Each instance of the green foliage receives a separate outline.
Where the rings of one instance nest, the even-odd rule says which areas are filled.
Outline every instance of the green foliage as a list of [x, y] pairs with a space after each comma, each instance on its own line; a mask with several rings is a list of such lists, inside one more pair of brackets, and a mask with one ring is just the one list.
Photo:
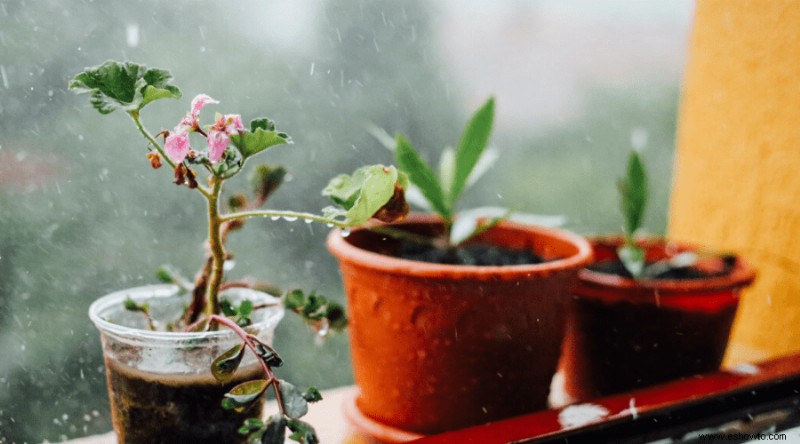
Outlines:
[[278, 385], [281, 395], [281, 399], [283, 404], [284, 412], [290, 419], [298, 419], [303, 416], [308, 412], [308, 402], [301, 392], [292, 384], [284, 380], [280, 380]]
[[313, 403], [321, 401], [323, 399], [321, 394], [316, 387], [309, 387], [302, 395], [305, 400], [310, 403]]
[[265, 164], [259, 164], [252, 171], [249, 178], [253, 192], [259, 200], [266, 201], [279, 187], [282, 183], [287, 173], [286, 169], [282, 167]]
[[648, 194], [648, 184], [646, 170], [637, 152], [632, 151], [629, 158], [626, 171], [626, 176], [618, 181], [618, 187], [620, 195], [621, 210], [624, 216], [625, 244], [618, 249], [618, 257], [625, 267], [635, 279], [641, 277], [645, 268], [645, 252], [637, 246], [634, 237], [636, 231], [640, 228], [647, 202]]
[[157, 69], [148, 69], [143, 65], [130, 62], [118, 62], [109, 60], [101, 65], [89, 68], [77, 75], [69, 84], [69, 88], [79, 94], [91, 94], [90, 102], [101, 114], [108, 114], [118, 109], [130, 112], [137, 112], [152, 101], [165, 98], [181, 98], [181, 91], [175, 86], [170, 84], [172, 77], [169, 71]]
[[295, 419], [290, 419], [287, 424], [288, 428], [293, 432], [288, 438], [303, 444], [319, 444], [319, 439], [313, 427], [306, 422]]
[[222, 312], [225, 316], [234, 318], [234, 320], [239, 326], [244, 327], [252, 324], [251, 315], [254, 309], [253, 303], [249, 300], [243, 300], [238, 307], [233, 305], [228, 298], [222, 298], [220, 302], [220, 307]]
[[212, 362], [211, 371], [214, 377], [217, 381], [224, 382], [229, 381], [233, 376], [240, 364], [244, 354], [244, 344], [238, 344], [233, 347], [218, 357]]
[[409, 181], [418, 187], [433, 209], [445, 219], [449, 219], [452, 213], [450, 204], [447, 202], [442, 185], [429, 165], [424, 161], [416, 150], [406, 138], [402, 135], [396, 135], [396, 161], [400, 169], [408, 175]]
[[449, 196], [449, 201], [451, 208], [458, 199], [465, 188], [468, 178], [477, 164], [487, 145], [493, 124], [494, 114], [494, 99], [490, 98], [472, 117], [464, 130], [455, 155], [455, 166], [454, 177]]
[[329, 328], [334, 331], [342, 331], [347, 325], [347, 319], [343, 307], [339, 304], [313, 292], [313, 291], [306, 295], [302, 290], [296, 289], [287, 292], [282, 298], [285, 308], [293, 312], [299, 316], [311, 327], [319, 331], [323, 328]]
[[648, 194], [648, 182], [645, 168], [638, 154], [634, 150], [630, 155], [627, 166], [625, 177], [619, 180], [618, 185], [620, 196], [621, 210], [625, 220], [625, 233], [628, 238], [632, 238], [636, 231], [640, 228], [647, 202]]
[[404, 174], [398, 172], [394, 166], [372, 165], [359, 168], [351, 175], [342, 174], [331, 180], [327, 186], [323, 189], [322, 194], [330, 198], [335, 205], [323, 208], [324, 217], [336, 220], [348, 226], [355, 226], [362, 225], [370, 219], [390, 201], [395, 193], [395, 186], [398, 185], [404, 189], [407, 185], [407, 180]]
[[271, 381], [263, 379], [252, 380], [239, 384], [232, 388], [229, 392], [225, 394], [221, 404], [224, 409], [232, 409], [238, 412], [242, 412], [248, 408], [263, 395], [269, 386]]
[[231, 135], [231, 141], [241, 154], [244, 160], [269, 148], [277, 145], [286, 144], [292, 144], [293, 142], [290, 136], [283, 132], [276, 131], [274, 122], [267, 118], [258, 118], [251, 121], [250, 127], [249, 131], [242, 131], [238, 134]]

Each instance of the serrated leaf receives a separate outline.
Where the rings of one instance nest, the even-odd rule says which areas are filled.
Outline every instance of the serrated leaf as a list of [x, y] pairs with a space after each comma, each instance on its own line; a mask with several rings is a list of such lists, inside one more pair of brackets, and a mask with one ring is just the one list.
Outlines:
[[69, 82], [69, 88], [79, 94], [91, 94], [90, 102], [101, 114], [107, 114], [119, 109], [127, 111], [138, 111], [151, 102], [163, 98], [181, 98], [181, 92], [177, 87], [168, 83], [172, 80], [172, 76], [167, 70], [149, 69], [143, 65], [130, 62], [118, 62], [109, 60], [101, 65], [88, 68]]
[[287, 425], [287, 421], [282, 415], [272, 415], [269, 419], [266, 427], [260, 442], [262, 444], [284, 444]]
[[238, 149], [244, 160], [273, 146], [285, 144], [292, 144], [293, 142], [289, 135], [275, 130], [274, 122], [265, 118], [251, 120], [251, 131], [244, 130], [230, 136], [232, 144]]
[[455, 172], [452, 186], [449, 191], [449, 202], [452, 207], [465, 188], [467, 181], [488, 143], [493, 124], [494, 112], [494, 99], [491, 98], [475, 112], [466, 126], [456, 151]]
[[645, 264], [645, 254], [644, 250], [633, 245], [624, 245], [618, 249], [617, 253], [620, 260], [624, 266], [634, 278], [638, 278], [642, 276]]
[[227, 409], [232, 409], [240, 412], [245, 410], [263, 394], [268, 388], [270, 381], [261, 379], [244, 382], [234, 387], [224, 395], [223, 402], [223, 407]]
[[629, 157], [625, 178], [621, 179], [618, 184], [621, 200], [621, 208], [625, 221], [625, 232], [627, 237], [631, 238], [640, 227], [642, 222], [647, 202], [648, 194], [648, 182], [645, 168], [638, 154], [634, 150]]
[[370, 219], [394, 196], [396, 183], [402, 185], [402, 177], [394, 166], [372, 165], [359, 168], [351, 176], [344, 174], [334, 177], [322, 192], [323, 195], [329, 197], [335, 205], [327, 207], [322, 210], [326, 218], [338, 220], [349, 226], [355, 226], [362, 225]]
[[427, 163], [422, 159], [417, 151], [403, 135], [396, 135], [396, 148], [395, 152], [397, 164], [402, 171], [408, 175], [408, 179], [417, 187], [426, 199], [432, 208], [444, 218], [449, 218], [451, 214], [450, 207], [446, 204], [444, 191], [441, 184], [433, 171]]
[[222, 382], [227, 382], [232, 378], [240, 363], [244, 354], [244, 344], [238, 344], [233, 347], [218, 357], [212, 362], [211, 371], [216, 380]]
[[308, 401], [303, 396], [303, 395], [295, 386], [284, 380], [278, 380], [279, 384], [279, 388], [281, 395], [285, 414], [290, 418], [294, 419], [298, 419], [305, 415], [308, 411]]
[[319, 444], [319, 439], [313, 427], [309, 424], [303, 421], [292, 419], [288, 421], [287, 426], [293, 433], [289, 437], [289, 439], [294, 440], [302, 444]]

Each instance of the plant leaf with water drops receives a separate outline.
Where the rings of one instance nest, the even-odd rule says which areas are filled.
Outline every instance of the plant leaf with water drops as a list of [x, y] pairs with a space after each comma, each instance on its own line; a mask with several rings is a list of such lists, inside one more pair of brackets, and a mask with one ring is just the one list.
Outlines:
[[227, 382], [232, 378], [240, 363], [244, 354], [244, 344], [238, 344], [233, 347], [222, 354], [213, 361], [211, 367], [211, 371], [216, 380], [222, 382]]
[[395, 186], [404, 186], [404, 179], [394, 166], [372, 165], [359, 168], [351, 175], [342, 174], [332, 179], [321, 194], [330, 198], [334, 205], [322, 209], [325, 217], [350, 226], [356, 226], [364, 224], [383, 208], [395, 195]]

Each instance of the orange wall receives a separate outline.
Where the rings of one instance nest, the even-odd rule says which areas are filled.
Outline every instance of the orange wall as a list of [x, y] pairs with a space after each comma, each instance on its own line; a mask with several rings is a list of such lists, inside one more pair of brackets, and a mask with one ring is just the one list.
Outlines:
[[672, 196], [669, 229], [672, 238], [739, 252], [756, 266], [759, 272], [756, 284], [743, 295], [726, 362], [752, 361], [800, 350], [800, 1], [698, 0], [679, 121], [675, 184]]

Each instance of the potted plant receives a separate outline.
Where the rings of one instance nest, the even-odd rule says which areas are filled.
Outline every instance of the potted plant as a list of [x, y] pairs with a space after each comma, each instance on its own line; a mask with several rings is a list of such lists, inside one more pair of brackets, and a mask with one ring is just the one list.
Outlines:
[[[351, 350], [358, 395], [346, 412], [354, 422], [385, 441], [398, 441], [486, 422], [546, 407], [550, 381], [556, 369], [563, 333], [564, 305], [577, 273], [590, 260], [590, 245], [579, 236], [560, 230], [525, 225], [508, 219], [508, 211], [500, 209], [469, 211], [456, 216], [455, 207], [488, 143], [493, 120], [494, 102], [491, 98], [469, 120], [457, 149], [444, 151], [438, 177], [403, 135], [396, 136], [396, 161], [411, 183], [408, 196], [422, 195], [437, 215], [413, 215], [396, 224], [374, 224], [354, 230], [345, 238], [333, 232], [328, 239], [328, 248], [339, 261], [347, 297]], [[336, 201], [343, 198], [335, 185], [324, 191]]]
[[626, 177], [619, 182], [624, 228], [624, 236], [600, 237], [591, 240], [595, 258], [593, 263], [579, 273], [579, 281], [569, 305], [567, 328], [561, 366], [564, 373], [565, 391], [571, 401], [583, 401], [687, 376], [716, 370], [720, 366], [742, 289], [751, 284], [755, 276], [754, 271], [745, 261], [735, 255], [710, 253], [697, 247], [660, 238], [635, 238], [645, 211], [648, 192], [647, 173], [639, 155], [632, 151], [628, 162]]
[[[208, 231], [206, 262], [192, 283], [165, 267], [157, 275], [168, 284], [124, 290], [99, 299], [90, 308], [90, 317], [101, 331], [114, 426], [119, 443], [229, 443], [240, 442], [283, 443], [288, 428], [291, 439], [304, 443], [319, 442], [313, 427], [301, 419], [308, 409], [307, 403], [322, 399], [315, 387], [303, 391], [276, 377], [272, 370], [283, 362], [271, 345], [273, 330], [286, 309], [299, 314], [310, 326], [320, 331], [341, 330], [347, 323], [342, 307], [321, 295], [295, 290], [281, 293], [271, 286], [225, 280], [226, 263], [233, 255], [224, 247], [228, 235], [252, 217], [319, 222], [342, 228], [359, 225], [375, 215], [389, 221], [403, 215], [403, 178], [395, 168], [378, 165], [359, 168], [350, 184], [351, 199], [344, 208], [334, 206], [321, 215], [261, 208], [283, 180], [285, 169], [264, 164], [256, 167], [252, 176], [253, 198], [237, 193], [223, 202], [223, 183], [240, 173], [250, 159], [274, 146], [293, 143], [289, 136], [277, 130], [271, 119], [257, 118], [245, 129], [239, 114], [217, 114], [211, 125], [200, 125], [200, 112], [207, 105], [219, 103], [203, 93], [193, 98], [190, 110], [173, 130], [163, 130], [155, 136], [142, 125], [140, 111], [154, 100], [182, 97], [169, 72], [133, 63], [109, 61], [78, 74], [68, 85], [77, 92], [91, 94], [90, 102], [102, 115], [118, 110], [126, 112], [147, 141], [147, 158], [155, 170], [167, 163], [177, 184], [201, 195], [207, 201]], [[278, 412], [264, 421], [262, 413], [263, 397], [271, 388], [277, 400]], [[189, 136], [203, 139], [204, 150], [194, 150]], [[256, 291], [259, 287], [280, 297]]]

